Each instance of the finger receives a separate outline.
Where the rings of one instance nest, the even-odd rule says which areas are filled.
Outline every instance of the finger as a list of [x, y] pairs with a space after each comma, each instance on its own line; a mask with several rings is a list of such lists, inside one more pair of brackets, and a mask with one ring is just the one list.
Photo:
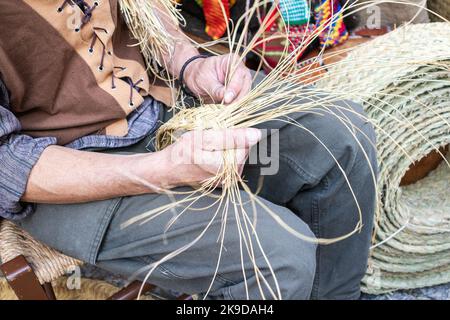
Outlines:
[[225, 104], [229, 104], [236, 100], [236, 99], [240, 94], [245, 95], [249, 91], [249, 87], [248, 83], [250, 79], [248, 76], [250, 73], [246, 67], [242, 65], [232, 74], [230, 80], [227, 85], [223, 100]]
[[245, 165], [245, 163], [240, 166], [238, 168], [237, 172], [239, 176], [242, 176]]
[[194, 133], [197, 145], [202, 147], [201, 149], [210, 151], [217, 150], [237, 149], [244, 148], [249, 148], [259, 142], [262, 136], [262, 132], [258, 129], [252, 128], [241, 128], [237, 129], [211, 130], [198, 131], [197, 135]]
[[240, 101], [242, 99], [249, 93], [252, 87], [252, 77], [250, 72], [246, 72], [243, 78], [242, 82], [242, 86], [240, 91], [238, 95], [235, 99], [234, 102]]
[[194, 164], [198, 165], [201, 167], [209, 173], [214, 175], [218, 173], [222, 167], [224, 158], [223, 155], [223, 151], [205, 151], [203, 150], [202, 152], [198, 152], [194, 157]]
[[222, 84], [218, 82], [215, 84], [213, 84], [213, 88], [212, 93], [210, 96], [211, 99], [216, 103], [220, 103], [224, 100], [225, 90], [225, 86]]
[[249, 154], [249, 149], [247, 148], [245, 149], [236, 149], [235, 156], [235, 161], [237, 168], [238, 173], [241, 174], [242, 172], [242, 170], [245, 164]]
[[[221, 171], [223, 167], [224, 163], [225, 156], [224, 151], [204, 151], [199, 153], [195, 160], [195, 164], [200, 166], [209, 173], [214, 175]], [[249, 149], [246, 148], [242, 149], [233, 149], [233, 156], [230, 160], [234, 161], [234, 165], [236, 165], [236, 169], [240, 174], [242, 171], [242, 169], [248, 157]], [[230, 166], [233, 163], [229, 163]]]

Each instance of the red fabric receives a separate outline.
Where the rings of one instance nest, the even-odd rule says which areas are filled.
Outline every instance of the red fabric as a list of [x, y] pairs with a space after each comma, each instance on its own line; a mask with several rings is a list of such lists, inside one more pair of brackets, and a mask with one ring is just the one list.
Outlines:
[[[203, 0], [203, 10], [206, 21], [206, 27], [205, 31], [209, 36], [215, 40], [218, 39], [224, 35], [227, 29], [228, 21], [230, 17], [230, 6], [228, 0]], [[225, 10], [226, 19], [224, 15], [224, 10]], [[220, 4], [221, 2], [223, 6], [223, 9]]]
[[[296, 52], [296, 60], [300, 59], [308, 48], [305, 44], [315, 31], [315, 26], [311, 24], [307, 25], [307, 24], [300, 26], [287, 26], [288, 36], [288, 43], [286, 40], [284, 26], [280, 27], [278, 20], [268, 25], [264, 34], [264, 36], [259, 39], [260, 43], [254, 48], [257, 52], [263, 55], [263, 57], [272, 69], [277, 66], [279, 60], [290, 54], [299, 47], [303, 43], [304, 47]], [[264, 40], [275, 35], [279, 35], [281, 37], [274, 39]], [[284, 52], [287, 46], [287, 53]]]

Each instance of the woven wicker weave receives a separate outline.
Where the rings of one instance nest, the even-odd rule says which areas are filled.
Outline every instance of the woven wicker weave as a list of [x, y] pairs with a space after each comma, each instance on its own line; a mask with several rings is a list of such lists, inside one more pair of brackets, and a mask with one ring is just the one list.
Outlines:
[[[442, 16], [446, 19], [450, 21], [450, 1], [448, 0], [428, 0], [427, 5], [429, 10], [430, 10], [437, 13]], [[430, 14], [430, 19], [433, 21], [441, 21], [443, 20], [439, 18], [432, 14]]]
[[31, 265], [41, 283], [50, 282], [65, 274], [71, 267], [82, 264], [80, 261], [64, 255], [52, 249], [33, 239], [29, 234], [22, 230], [13, 223], [6, 220], [0, 220], [0, 259], [3, 263], [9, 261], [22, 254]]
[[[433, 23], [407, 26], [372, 41], [355, 50], [341, 63], [330, 69], [331, 78], [321, 81], [318, 86], [327, 90], [340, 90], [348, 93], [348, 98], [362, 102], [369, 117], [376, 127], [379, 170], [378, 188], [380, 197], [378, 202], [379, 212], [376, 222], [374, 246], [372, 251], [367, 274], [363, 281], [363, 291], [370, 293], [381, 293], [395, 290], [428, 286], [450, 281], [450, 199], [448, 192], [450, 185], [450, 169], [445, 163], [426, 178], [415, 184], [400, 188], [400, 181], [411, 164], [427, 155], [436, 148], [450, 143], [450, 23]], [[393, 140], [399, 143], [409, 156], [405, 155]], [[394, 64], [402, 59], [409, 63]], [[363, 102], [361, 93], [365, 98]]]
[[[58, 279], [52, 282], [53, 289], [58, 300], [105, 300], [121, 289], [103, 281], [83, 278], [80, 281], [80, 289], [69, 289], [67, 285], [68, 278], [64, 277], [59, 277]], [[17, 296], [6, 281], [6, 280], [0, 278], [0, 300], [17, 300]], [[142, 298], [148, 298], [146, 296]]]

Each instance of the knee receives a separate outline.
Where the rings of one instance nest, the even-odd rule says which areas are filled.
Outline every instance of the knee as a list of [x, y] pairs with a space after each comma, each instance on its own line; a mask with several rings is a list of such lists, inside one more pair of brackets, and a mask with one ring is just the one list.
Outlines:
[[265, 247], [268, 259], [272, 267], [278, 283], [282, 299], [309, 299], [312, 290], [316, 268], [316, 250], [315, 237], [313, 233], [305, 223], [291, 213], [293, 217], [286, 219], [282, 215], [282, 219], [294, 230], [310, 240], [300, 239], [292, 234], [272, 220], [271, 222], [270, 231], [266, 233], [269, 239], [265, 241]]
[[[344, 184], [349, 184], [356, 193], [358, 198], [358, 204], [364, 207], [363, 214], [368, 218], [363, 222], [369, 226], [374, 212], [373, 207], [375, 200], [377, 181], [378, 169], [376, 145], [376, 134], [373, 125], [364, 112], [362, 106], [352, 102], [341, 102], [351, 108], [352, 112], [346, 112], [345, 115], [347, 120], [345, 129], [342, 124], [336, 124], [340, 120], [335, 120], [334, 126], [332, 131], [336, 131], [338, 143], [337, 148], [340, 150], [333, 171], [337, 173], [330, 176], [341, 182], [341, 184], [335, 182], [336, 191], [342, 191], [337, 186]], [[341, 197], [347, 199], [349, 194], [345, 192], [340, 192]], [[341, 166], [339, 169], [337, 163]], [[344, 173], [346, 177], [343, 180]]]

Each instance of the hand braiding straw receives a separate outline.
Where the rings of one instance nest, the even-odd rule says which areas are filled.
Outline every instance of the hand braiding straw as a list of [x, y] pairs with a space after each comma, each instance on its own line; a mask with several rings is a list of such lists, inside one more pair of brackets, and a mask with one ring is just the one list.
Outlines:
[[[318, 107], [334, 116], [348, 127], [350, 132], [359, 131], [343, 116], [331, 111], [330, 106], [343, 111], [354, 112], [349, 108], [335, 106], [336, 102], [349, 97], [356, 97], [374, 107], [379, 108], [368, 98], [374, 98], [354, 87], [345, 88], [327, 87], [328, 96], [324, 96], [322, 91], [310, 86], [301, 80], [296, 72], [294, 59], [299, 50], [312, 43], [317, 36], [317, 32], [310, 36], [305, 36], [299, 48], [282, 60], [274, 70], [242, 100], [227, 106], [217, 105], [206, 105], [193, 109], [183, 109], [172, 119], [161, 127], [157, 134], [156, 143], [159, 150], [176, 141], [178, 137], [177, 133], [196, 130], [249, 127], [271, 120], [283, 121], [301, 128], [306, 129], [288, 117], [294, 112], [315, 112]], [[239, 187], [248, 193], [252, 202], [260, 206], [279, 224], [289, 232], [302, 240], [328, 244], [344, 239], [359, 231], [362, 225], [359, 205], [344, 170], [340, 168], [353, 195], [359, 216], [359, 221], [350, 233], [331, 239], [313, 239], [297, 232], [284, 222], [257, 197], [253, 194], [239, 175], [233, 151], [225, 151], [223, 155], [223, 164], [216, 176], [205, 181], [200, 188], [186, 194], [186, 198], [139, 215], [123, 224], [123, 228], [133, 223], [145, 223], [170, 210], [185, 205], [184, 209], [173, 218], [167, 227], [168, 228], [200, 198], [206, 196], [215, 197], [214, 190], [218, 181], [223, 181], [222, 188], [214, 203], [218, 208], [210, 222], [196, 239], [168, 255], [159, 261], [137, 272], [148, 271], [146, 279], [157, 266], [192, 247], [207, 231], [214, 219], [220, 216], [223, 222], [219, 237], [223, 244], [227, 218], [230, 213], [235, 215], [242, 243], [240, 250], [241, 258], [246, 251], [252, 260], [261, 295], [265, 299], [263, 285], [269, 292], [271, 297], [282, 299], [275, 275], [254, 230], [255, 222], [250, 219], [242, 204]], [[360, 71], [376, 68], [380, 64], [396, 68], [411, 64], [426, 65], [437, 59], [431, 52], [429, 56], [412, 59], [408, 56], [392, 61], [385, 61], [380, 57], [359, 65]], [[258, 42], [261, 36], [265, 42], [263, 31], [268, 20], [263, 20], [261, 28], [246, 48], [242, 48], [244, 36], [236, 40], [236, 33], [228, 30], [229, 46], [232, 52], [242, 52], [243, 58]], [[381, 0], [365, 1], [361, 0], [351, 4], [345, 3], [344, 7], [346, 16], [375, 4], [386, 3], [400, 3], [420, 6], [403, 1], [387, 1]], [[256, 263], [254, 251], [255, 246], [261, 251], [275, 281], [275, 291], [271, 288]], [[264, 1], [257, 1], [236, 24], [236, 29], [250, 16], [256, 13], [258, 7], [268, 4]], [[309, 79], [318, 80], [317, 71], [326, 67], [302, 70], [302, 77], [309, 76]], [[408, 156], [406, 150], [387, 132], [386, 138], [392, 140], [392, 145]], [[229, 75], [233, 74], [239, 60], [230, 60]], [[342, 70], [338, 70], [335, 74], [320, 75], [322, 79], [337, 77]], [[404, 119], [388, 114], [395, 122], [402, 123]], [[276, 102], [280, 105], [276, 110], [268, 107]], [[333, 157], [331, 151], [318, 139], [329, 155]], [[324, 29], [333, 22], [333, 18], [322, 25]], [[220, 263], [222, 248], [217, 262], [216, 275]], [[377, 181], [373, 169], [371, 168], [374, 185]], [[256, 244], [252, 243], [251, 235], [256, 236]], [[348, 64], [352, 62], [347, 60], [336, 64]], [[248, 30], [248, 25], [244, 24], [243, 31]], [[287, 42], [287, 34], [281, 35]], [[215, 275], [207, 292], [211, 289]], [[414, 124], [408, 123], [408, 125], [415, 129]], [[378, 130], [384, 130], [373, 123]], [[368, 156], [361, 146], [367, 160]], [[362, 85], [368, 85], [361, 79]], [[255, 220], [258, 212], [254, 211]], [[245, 283], [246, 277], [243, 269]], [[322, 51], [320, 57], [324, 57]], [[314, 132], [308, 132], [314, 136]]]

